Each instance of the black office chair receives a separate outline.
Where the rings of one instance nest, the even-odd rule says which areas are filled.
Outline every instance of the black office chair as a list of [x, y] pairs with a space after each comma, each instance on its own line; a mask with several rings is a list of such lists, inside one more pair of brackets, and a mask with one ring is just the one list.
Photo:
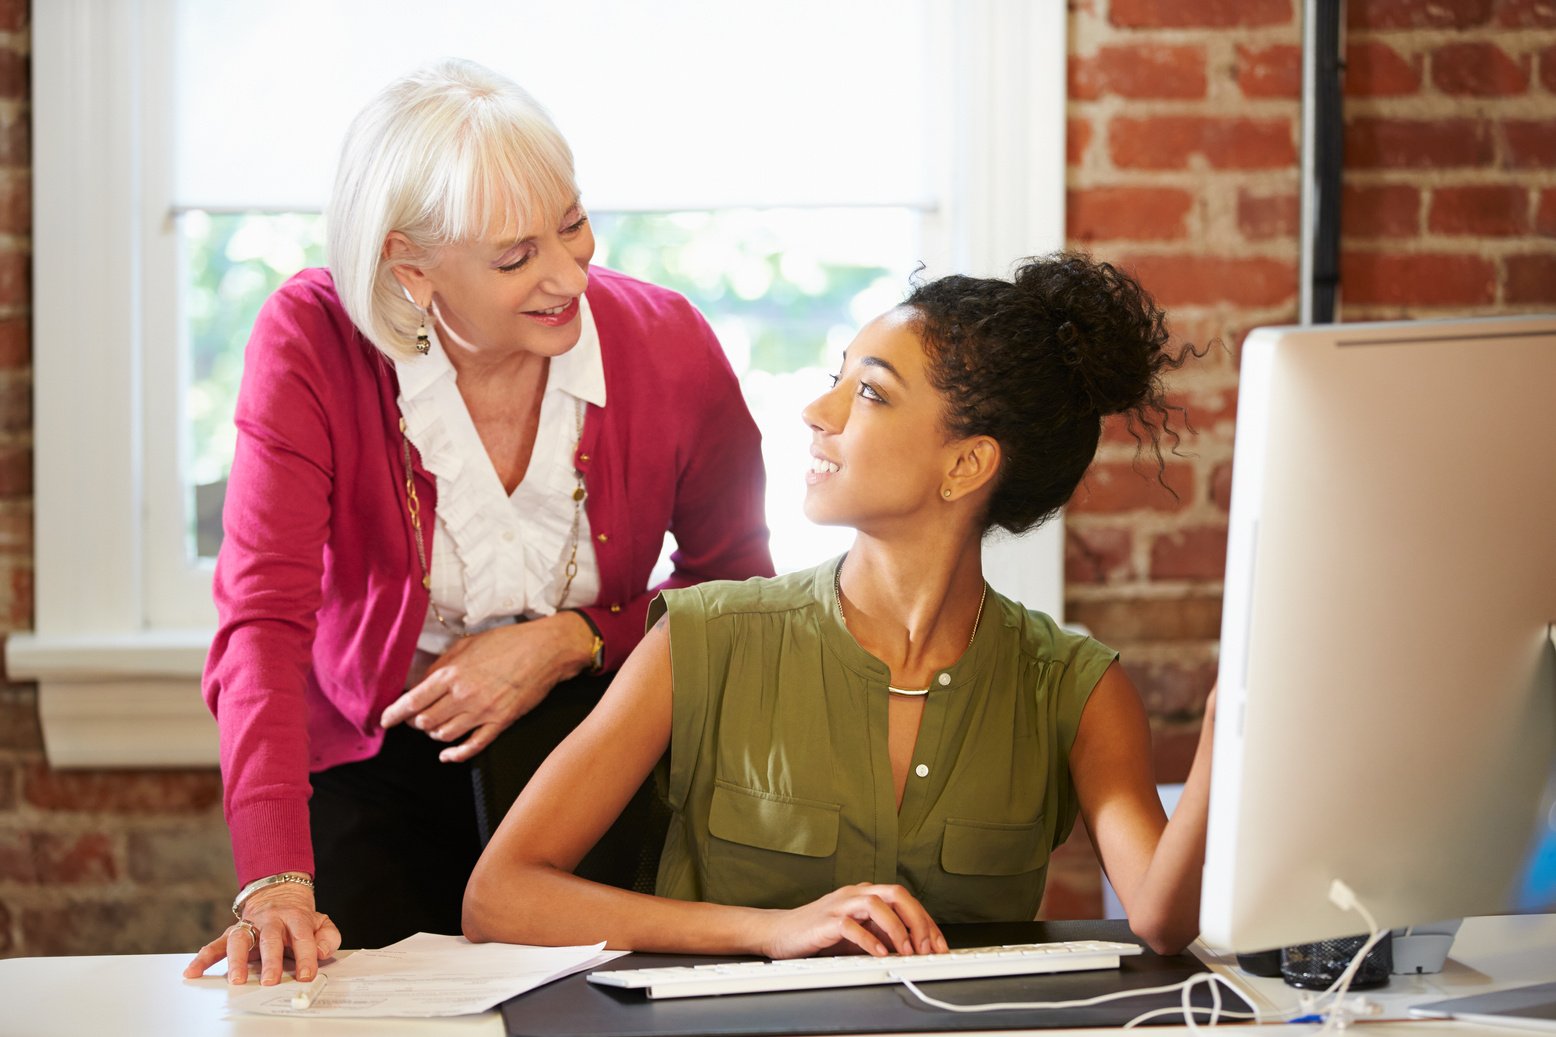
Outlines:
[[[612, 674], [576, 677], [557, 686], [537, 708], [518, 720], [473, 759], [472, 778], [479, 833], [484, 848], [512, 803], [549, 753], [581, 722], [607, 689]], [[633, 796], [618, 819], [574, 870], [581, 877], [639, 892], [652, 893], [670, 815], [652, 775]]]

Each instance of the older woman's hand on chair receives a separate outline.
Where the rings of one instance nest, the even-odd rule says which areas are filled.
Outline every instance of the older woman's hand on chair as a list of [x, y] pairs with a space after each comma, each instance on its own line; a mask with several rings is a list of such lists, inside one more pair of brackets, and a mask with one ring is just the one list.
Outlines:
[[441, 742], [464, 741], [439, 753], [443, 763], [470, 760], [516, 720], [536, 707], [558, 683], [577, 674], [591, 665], [594, 636], [587, 623], [578, 614], [568, 611], [533, 621], [501, 626], [458, 640], [426, 670], [425, 676], [384, 711], [380, 720], [385, 729], [404, 722]]
[[259, 962], [261, 985], [273, 985], [280, 981], [286, 956], [293, 958], [295, 978], [300, 982], [310, 982], [316, 975], [319, 961], [328, 960], [341, 945], [341, 934], [327, 915], [316, 912], [312, 888], [286, 883], [257, 892], [243, 904], [243, 917], [202, 948], [184, 971], [184, 978], [197, 978], [224, 957], [228, 962], [228, 982], [235, 984], [246, 983], [252, 962]]

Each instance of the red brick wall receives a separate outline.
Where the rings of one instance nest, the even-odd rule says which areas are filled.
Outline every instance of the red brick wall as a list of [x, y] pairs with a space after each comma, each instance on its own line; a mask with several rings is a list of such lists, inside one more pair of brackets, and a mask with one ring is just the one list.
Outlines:
[[[1177, 500], [1132, 471], [1133, 442], [1114, 429], [1067, 519], [1067, 610], [1120, 650], [1153, 712], [1160, 779], [1181, 779], [1215, 663], [1236, 384], [1236, 346], [1253, 325], [1295, 319], [1297, 286], [1298, 0], [1073, 0], [1069, 121], [1069, 237], [1072, 244], [1134, 267], [1169, 309], [1184, 339], [1225, 345], [1176, 375], [1171, 386], [1201, 432], [1168, 467]], [[1348, 319], [1556, 309], [1556, 0], [1350, 0], [1342, 316]], [[50, 772], [44, 761], [31, 686], [0, 685], [0, 955], [191, 949], [221, 920], [232, 879], [214, 772]], [[31, 626], [30, 196], [26, 0], [0, 0], [0, 621], [8, 631]], [[1055, 859], [1047, 912], [1058, 917], [1098, 912], [1098, 873], [1080, 834]]]
[[[23, 0], [0, 1], [0, 623], [6, 631], [31, 627], [32, 571], [30, 317], [30, 159], [27, 66], [27, 3]], [[21, 909], [16, 897], [35, 870], [29, 834], [21, 830], [21, 769], [29, 759], [36, 759], [38, 742], [35, 701], [31, 689], [6, 685], [0, 691], [0, 956], [22, 953], [18, 933]]]
[[[1071, 244], [1133, 268], [1167, 308], [1181, 338], [1223, 345], [1172, 378], [1172, 389], [1200, 432], [1167, 471], [1179, 500], [1132, 472], [1133, 441], [1114, 429], [1067, 517], [1067, 614], [1119, 649], [1153, 713], [1158, 779], [1182, 780], [1215, 668], [1236, 391], [1237, 348], [1248, 328], [1297, 317], [1300, 0], [1071, 0], [1068, 236]], [[1556, 0], [1348, 0], [1341, 319], [1356, 320], [1556, 309]], [[1055, 862], [1047, 913], [1089, 915], [1097, 908], [1096, 864], [1085, 845], [1067, 846]]]
[[1342, 269], [1346, 317], [1360, 319], [1480, 312], [1514, 312], [1556, 308], [1556, 3], [1551, 0], [1485, 0], [1410, 4], [1396, 1], [1354, 5], [1350, 26]]

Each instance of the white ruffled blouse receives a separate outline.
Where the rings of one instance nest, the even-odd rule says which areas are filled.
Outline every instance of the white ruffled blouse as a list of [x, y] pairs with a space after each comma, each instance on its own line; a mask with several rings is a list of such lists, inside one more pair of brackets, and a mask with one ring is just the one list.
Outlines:
[[[460, 632], [476, 633], [521, 617], [536, 618], [553, 614], [558, 609], [594, 603], [601, 583], [586, 512], [572, 499], [577, 483], [573, 460], [584, 406], [605, 404], [605, 385], [598, 333], [586, 298], [580, 298], [581, 335], [576, 347], [551, 360], [532, 456], [525, 474], [511, 496], [505, 492], [456, 384], [457, 373], [430, 326], [431, 350], [424, 356], [395, 361], [400, 389], [398, 404], [406, 423], [406, 433], [438, 485], [431, 565], [431, 599], [454, 632], [441, 625], [430, 607], [417, 647], [437, 655], [446, 650]], [[575, 508], [578, 513], [577, 572], [564, 600], [558, 604], [570, 552]]]

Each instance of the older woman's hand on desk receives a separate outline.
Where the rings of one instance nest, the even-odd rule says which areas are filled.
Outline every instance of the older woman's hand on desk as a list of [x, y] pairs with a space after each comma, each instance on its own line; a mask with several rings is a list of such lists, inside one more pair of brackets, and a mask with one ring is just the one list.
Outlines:
[[761, 941], [762, 953], [771, 958], [796, 958], [817, 954], [862, 952], [873, 955], [945, 952], [948, 948], [943, 934], [920, 902], [901, 885], [860, 883], [843, 887], [802, 907], [774, 913], [769, 929]]
[[427, 668], [421, 679], [383, 712], [381, 722], [385, 729], [405, 722], [440, 742], [453, 742], [467, 735], [464, 741], [440, 752], [442, 762], [463, 762], [482, 750], [513, 722], [536, 707], [558, 683], [583, 671], [592, 660], [593, 635], [586, 622], [575, 613], [566, 612], [541, 619], [498, 627], [460, 639]]
[[320, 960], [327, 960], [341, 946], [341, 934], [327, 915], [317, 912], [312, 889], [296, 885], [280, 885], [256, 893], [243, 904], [244, 918], [202, 948], [184, 971], [184, 978], [196, 978], [225, 957], [228, 961], [228, 982], [241, 985], [247, 981], [251, 961], [259, 960], [261, 985], [271, 985], [280, 982], [285, 957], [290, 954], [294, 963], [294, 973], [299, 983], [313, 980]]

